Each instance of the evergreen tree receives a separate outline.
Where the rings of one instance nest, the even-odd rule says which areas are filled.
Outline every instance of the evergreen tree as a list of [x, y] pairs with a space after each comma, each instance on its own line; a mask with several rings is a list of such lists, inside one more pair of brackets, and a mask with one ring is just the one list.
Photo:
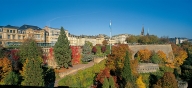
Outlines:
[[128, 82], [133, 82], [133, 80], [132, 76], [133, 78], [132, 74], [130, 64], [129, 52], [127, 51], [126, 50], [126, 54], [124, 62], [124, 66], [122, 70], [122, 73], [121, 74], [125, 82], [125, 84]]
[[42, 49], [38, 46], [37, 45], [36, 41], [32, 39], [26, 39], [28, 40], [24, 40], [26, 41], [20, 46], [19, 55], [21, 63], [24, 63], [26, 59], [26, 58], [30, 59], [34, 58], [35, 59], [39, 57], [40, 56], [41, 58], [42, 54]]
[[40, 66], [42, 65], [41, 58], [39, 57], [36, 59], [31, 58], [33, 59], [26, 59], [26, 60], [23, 67], [22, 71], [20, 72], [23, 78], [23, 80], [21, 84], [21, 85], [26, 86], [44, 86], [43, 71], [42, 67]]
[[83, 56], [82, 61], [85, 62], [91, 61], [93, 56], [92, 55], [91, 53], [92, 47], [90, 43], [86, 41], [83, 47], [82, 52], [83, 55], [81, 56]]
[[8, 73], [8, 76], [7, 74], [3, 80], [4, 84], [7, 85], [18, 85], [19, 79], [19, 75], [12, 71]]
[[71, 51], [69, 43], [70, 45], [70, 43], [66, 35], [63, 27], [61, 27], [60, 35], [59, 36], [58, 40], [55, 45], [54, 48], [54, 53], [55, 59], [57, 63], [57, 65], [60, 67], [62, 67], [69, 68], [67, 67], [72, 65], [71, 59], [72, 60], [71, 56], [72, 52]]
[[109, 88], [109, 82], [107, 78], [105, 76], [104, 81], [102, 87], [103, 88]]
[[115, 88], [115, 84], [114, 80], [112, 76], [110, 76], [109, 79], [109, 84], [110, 88]]

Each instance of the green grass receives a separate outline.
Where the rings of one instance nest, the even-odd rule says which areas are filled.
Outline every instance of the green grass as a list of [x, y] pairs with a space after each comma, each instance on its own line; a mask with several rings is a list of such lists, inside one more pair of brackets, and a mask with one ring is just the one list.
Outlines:
[[94, 76], [95, 78], [95, 73], [99, 73], [101, 69], [104, 69], [105, 67], [105, 60], [101, 61], [100, 63], [96, 64], [93, 66], [89, 68], [82, 70], [80, 70], [76, 73], [78, 74], [70, 75], [69, 75], [59, 81], [58, 85], [61, 86], [77, 87], [89, 87], [93, 84]]

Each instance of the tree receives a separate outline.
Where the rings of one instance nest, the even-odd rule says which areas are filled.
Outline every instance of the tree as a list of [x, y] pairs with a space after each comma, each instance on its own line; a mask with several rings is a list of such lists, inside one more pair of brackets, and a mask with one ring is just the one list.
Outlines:
[[26, 58], [30, 59], [35, 58], [35, 59], [39, 57], [39, 56], [42, 57], [42, 50], [39, 46], [38, 48], [36, 41], [32, 39], [27, 39], [27, 41], [26, 39], [20, 47], [19, 54], [20, 59], [19, 57], [19, 59], [23, 65], [24, 61], [25, 63]]
[[92, 51], [95, 55], [97, 51], [97, 50], [96, 46], [93, 46]]
[[127, 43], [137, 43], [137, 39], [136, 36], [130, 36], [126, 38]]
[[58, 40], [55, 45], [54, 48], [54, 53], [55, 59], [57, 63], [58, 66], [60, 67], [69, 68], [67, 67], [72, 66], [71, 50], [69, 45], [70, 43], [66, 35], [63, 27], [61, 27], [60, 36], [59, 34]]
[[138, 87], [139, 88], [146, 88], [146, 87], [145, 83], [143, 83], [141, 74], [136, 81], [136, 83]]
[[158, 43], [159, 39], [156, 35], [150, 35], [148, 36], [150, 41], [149, 43], [151, 44], [154, 44]]
[[115, 88], [115, 82], [113, 77], [111, 75], [109, 78], [109, 87], [111, 88]]
[[26, 59], [26, 60], [23, 67], [22, 66], [22, 71], [20, 71], [21, 75], [22, 75], [23, 80], [21, 84], [21, 85], [26, 86], [44, 86], [43, 71], [42, 66], [41, 68], [42, 62], [42, 61], [40, 57], [39, 57], [36, 59], [31, 58], [33, 59]]
[[82, 49], [82, 61], [85, 62], [91, 61], [93, 58], [92, 53], [91, 55], [91, 51], [92, 47], [90, 43], [86, 41]]
[[125, 82], [125, 84], [128, 82], [133, 82], [133, 77], [132, 79], [133, 76], [132, 75], [130, 63], [129, 53], [130, 52], [126, 51], [126, 56], [125, 57], [124, 64], [121, 75], [122, 75], [123, 78]]
[[19, 83], [19, 75], [12, 71], [10, 71], [5, 77], [3, 80], [5, 86], [6, 85], [18, 85]]
[[165, 72], [162, 78], [158, 80], [157, 85], [162, 87], [163, 88], [178, 88], [178, 84], [176, 79], [173, 73], [169, 72]]
[[74, 65], [75, 64], [79, 64], [80, 63], [80, 59], [81, 57], [79, 48], [81, 47], [76, 46], [72, 46], [70, 47], [72, 51], [72, 64]]
[[6, 75], [11, 71], [12, 71], [12, 65], [10, 60], [6, 57], [2, 58], [0, 58], [0, 82], [2, 82]]
[[101, 49], [102, 53], [105, 53], [106, 51], [106, 46], [102, 46]]
[[153, 53], [151, 57], [151, 59], [152, 63], [157, 64], [162, 64], [163, 62], [164, 61], [160, 58], [159, 58], [158, 54], [154, 53]]
[[149, 62], [150, 57], [151, 55], [151, 51], [147, 49], [142, 49], [144, 50], [139, 50], [138, 53], [137, 53], [140, 58], [140, 60], [145, 62]]
[[112, 54], [111, 54], [107, 56], [108, 58], [106, 62], [106, 66], [113, 70], [117, 70], [118, 69], [122, 70], [124, 64], [123, 64], [125, 59], [126, 51], [129, 51], [128, 45], [126, 44], [119, 44], [112, 47]]
[[138, 41], [138, 42], [142, 44], [146, 44], [150, 43], [150, 40], [148, 36], [141, 36]]
[[104, 45], [102, 46], [106, 46], [108, 43], [108, 41], [107, 40], [103, 40], [102, 44]]
[[102, 88], [109, 88], [109, 82], [107, 78], [105, 76]]

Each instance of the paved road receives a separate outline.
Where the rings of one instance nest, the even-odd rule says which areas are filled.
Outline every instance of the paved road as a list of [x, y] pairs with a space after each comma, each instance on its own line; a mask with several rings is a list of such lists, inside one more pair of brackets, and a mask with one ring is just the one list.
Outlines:
[[[62, 72], [62, 73], [70, 75], [71, 74], [76, 74], [77, 71], [83, 69], [88, 68], [94, 65], [94, 62], [90, 62], [87, 64], [81, 64], [75, 65], [72, 67], [71, 67], [64, 72]], [[58, 85], [58, 82], [63, 78], [66, 76], [67, 75], [63, 76], [59, 79], [55, 81], [54, 86], [55, 87], [59, 86]]]

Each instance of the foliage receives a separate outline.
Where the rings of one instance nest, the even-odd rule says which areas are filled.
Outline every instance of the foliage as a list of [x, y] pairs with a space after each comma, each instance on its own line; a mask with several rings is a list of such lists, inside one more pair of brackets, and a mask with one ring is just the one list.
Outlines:
[[152, 53], [151, 59], [152, 63], [156, 64], [160, 64], [164, 62], [163, 61], [161, 58], [159, 58], [158, 54], [154, 53], [153, 55]]
[[173, 64], [173, 68], [180, 67], [178, 66], [182, 65], [185, 60], [188, 56], [187, 57], [187, 52], [182, 48], [174, 44], [172, 44], [172, 48], [174, 56], [175, 57], [172, 64]]
[[35, 58], [35, 59], [39, 57], [39, 56], [42, 57], [42, 50], [39, 46], [38, 48], [36, 41], [32, 39], [27, 39], [27, 41], [26, 39], [20, 47], [19, 54], [19, 58], [20, 56], [19, 60], [22, 62], [20, 63], [24, 63], [27, 57], [29, 59]]
[[21, 74], [23, 78], [23, 80], [21, 84], [21, 85], [26, 86], [44, 86], [43, 74], [43, 70], [41, 66], [42, 65], [42, 61], [41, 63], [40, 60], [42, 58], [40, 58], [40, 57], [36, 59], [38, 60], [31, 58], [33, 59], [26, 59], [26, 60], [23, 67], [22, 66], [22, 71], [20, 71]]
[[70, 75], [64, 76], [66, 77], [62, 79], [58, 82], [59, 86], [63, 86], [76, 87], [90, 87], [90, 85], [94, 84], [94, 81], [92, 81], [96, 78], [94, 78], [96, 75], [96, 73], [99, 73], [101, 69], [104, 69], [105, 67], [105, 63], [106, 61], [104, 60], [100, 62], [101, 63], [96, 64], [93, 66], [89, 68], [83, 70], [79, 70], [77, 73], [79, 74]]
[[5, 77], [3, 80], [5, 86], [6, 85], [18, 85], [19, 83], [19, 75], [12, 71], [10, 71]]
[[55, 45], [54, 48], [54, 53], [55, 59], [56, 61], [58, 66], [60, 67], [69, 68], [67, 67], [72, 66], [72, 62], [70, 61], [72, 61], [71, 54], [72, 53], [69, 45], [70, 43], [66, 35], [63, 27], [61, 27], [60, 36], [59, 34], [58, 40]]
[[115, 82], [113, 77], [111, 75], [109, 78], [109, 87], [111, 88], [115, 88]]
[[163, 51], [159, 50], [157, 53], [158, 57], [162, 60], [160, 61], [166, 62], [167, 61], [167, 57], [165, 53]]
[[81, 55], [80, 52], [80, 47], [76, 46], [70, 46], [72, 53], [72, 57], [71, 55], [72, 59], [72, 64], [74, 65], [75, 64], [79, 64], [80, 62]]
[[139, 88], [146, 88], [145, 83], [143, 83], [141, 74], [136, 81], [136, 83], [138, 87]]
[[102, 46], [101, 49], [102, 53], [105, 53], [106, 51], [106, 46]]
[[43, 67], [44, 72], [43, 70], [44, 78], [43, 76], [44, 80], [44, 83], [45, 87], [51, 88], [49, 87], [54, 87], [54, 83], [56, 78], [55, 75], [54, 69], [46, 67]]
[[93, 46], [92, 51], [92, 53], [96, 54], [97, 50], [96, 46]]
[[49, 48], [49, 52], [48, 57], [49, 59], [53, 59], [54, 55], [53, 57], [53, 48], [51, 48], [53, 47]]
[[144, 62], [149, 62], [149, 60], [151, 56], [152, 52], [151, 51], [147, 49], [142, 49], [144, 50], [139, 50], [137, 54], [140, 58], [141, 61]]
[[159, 44], [164, 44], [169, 43], [169, 38], [166, 36], [161, 36], [163, 37], [159, 38]]
[[103, 40], [102, 44], [104, 45], [102, 46], [106, 46], [108, 43], [108, 41], [107, 40]]
[[159, 67], [160, 71], [165, 72], [173, 72], [175, 70], [173, 68], [166, 66], [161, 66]]
[[138, 64], [138, 59], [133, 59], [135, 60], [130, 60], [131, 71], [133, 72], [131, 72], [135, 78], [138, 74], [137, 70]]
[[136, 37], [134, 36], [131, 36], [127, 37], [125, 41], [128, 43], [137, 43], [138, 41]]
[[93, 55], [91, 53], [92, 46], [91, 43], [86, 41], [84, 45], [83, 44], [82, 53], [82, 61], [85, 62], [91, 61], [93, 59]]
[[125, 80], [125, 84], [128, 82], [133, 82], [132, 73], [130, 63], [130, 57], [128, 56], [130, 56], [128, 51], [126, 51], [126, 56], [125, 57], [124, 64], [121, 74], [124, 80]]
[[6, 75], [11, 71], [12, 71], [12, 65], [10, 60], [6, 57], [2, 58], [0, 58], [0, 82], [2, 82]]
[[178, 88], [178, 84], [176, 79], [173, 73], [169, 72], [165, 72], [162, 78], [158, 80], [157, 85], [162, 87], [163, 88]]
[[148, 44], [150, 41], [149, 37], [147, 36], [141, 36], [138, 41], [138, 43], [144, 44]]
[[100, 72], [97, 76], [96, 81], [100, 82], [102, 85], [106, 76], [108, 79], [111, 75], [110, 74], [110, 69], [109, 68], [105, 68], [105, 69], [100, 71]]
[[129, 51], [128, 45], [124, 44], [118, 44], [120, 45], [116, 45], [112, 47], [112, 54], [108, 55], [108, 58], [106, 64], [107, 67], [113, 70], [120, 69], [122, 69], [124, 64], [125, 54], [126, 56], [126, 51]]
[[103, 88], [109, 88], [109, 82], [107, 78], [105, 76], [104, 81], [102, 87]]
[[110, 45], [106, 45], [106, 49], [105, 53], [106, 55], [110, 54]]
[[0, 46], [0, 58], [3, 58], [5, 55], [5, 49], [1, 44]]
[[103, 56], [103, 53], [101, 51], [101, 46], [100, 45], [96, 45], [97, 52], [96, 53], [97, 56]]

